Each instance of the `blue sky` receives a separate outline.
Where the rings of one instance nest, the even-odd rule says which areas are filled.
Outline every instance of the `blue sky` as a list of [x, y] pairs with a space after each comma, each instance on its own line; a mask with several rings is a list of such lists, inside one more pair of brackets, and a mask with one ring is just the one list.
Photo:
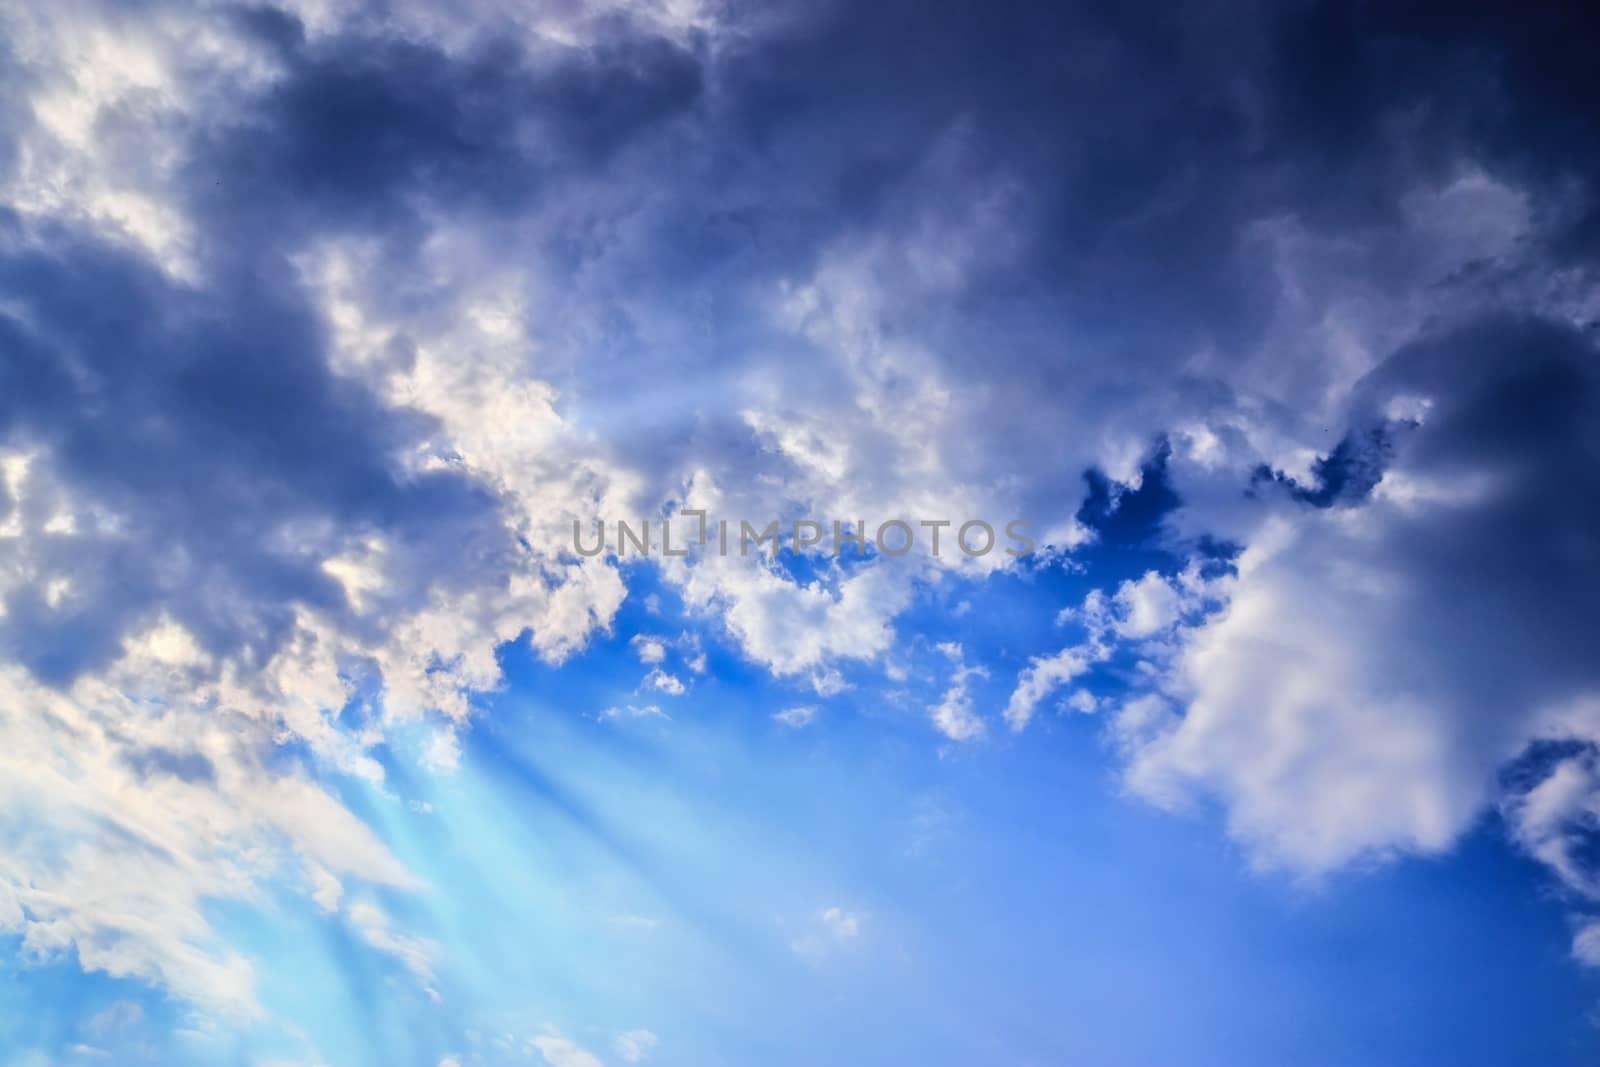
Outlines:
[[[103, 1063], [299, 1067], [685, 1064], [1576, 1065], [1600, 1059], [1600, 331], [1593, 30], [1570, 5], [872, 3], [693, 0], [478, 0], [449, 10], [412, 0], [0, 3], [0, 1067]], [[906, 553], [801, 544], [801, 522], [916, 532]], [[996, 552], [963, 552], [954, 533], [978, 521], [1002, 532]], [[694, 538], [697, 512], [734, 528], [733, 552]], [[738, 528], [782, 527], [780, 545], [739, 552]], [[617, 522], [653, 530], [643, 557], [617, 543]], [[1011, 522], [1024, 522], [1035, 551], [1004, 553]], [[598, 555], [573, 541], [596, 524], [613, 535]]]
[[[1445, 856], [1341, 874], [1315, 887], [1252, 873], [1212, 811], [1178, 819], [1124, 796], [1092, 719], [1061, 719], [1028, 743], [955, 750], [932, 741], [920, 705], [870, 681], [828, 700], [760, 677], [729, 644], [684, 615], [661, 584], [641, 569], [613, 634], [557, 669], [514, 647], [503, 651], [507, 689], [486, 701], [457, 771], [445, 779], [417, 773], [397, 751], [384, 794], [355, 788], [342, 796], [430, 887], [412, 900], [380, 897], [412, 934], [439, 945], [433, 1003], [402, 964], [371, 951], [307, 901], [284, 893], [263, 907], [218, 909], [216, 930], [253, 957], [269, 1022], [193, 1035], [183, 1006], [139, 983], [80, 972], [71, 958], [10, 964], [4, 1039], [51, 1062], [95, 1062], [87, 1044], [132, 1062], [251, 1063], [316, 1054], [328, 1063], [542, 1062], [531, 1041], [555, 1032], [612, 1063], [617, 1034], [650, 1030], [652, 1061], [671, 1063], [813, 1062], [1402, 1063], [1454, 1063], [1585, 1063], [1600, 1039], [1586, 1019], [1598, 987], [1569, 961], [1569, 932], [1537, 866], [1507, 846], [1499, 820], [1487, 819]], [[625, 634], [697, 633], [708, 658], [706, 674], [661, 717], [606, 721], [603, 708], [632, 699], [643, 669]], [[981, 591], [966, 624], [932, 604], [908, 617], [906, 639], [937, 642], [956, 632], [997, 666], [1051, 644], [1048, 625], [1020, 635], [1008, 620], [1033, 589]], [[799, 730], [771, 717], [792, 706], [816, 707], [815, 719]], [[983, 683], [977, 703], [1004, 702], [1007, 686]], [[823, 917], [833, 907], [850, 916], [849, 935]], [[1037, 580], [1066, 586], [1085, 579], [1054, 574]]]

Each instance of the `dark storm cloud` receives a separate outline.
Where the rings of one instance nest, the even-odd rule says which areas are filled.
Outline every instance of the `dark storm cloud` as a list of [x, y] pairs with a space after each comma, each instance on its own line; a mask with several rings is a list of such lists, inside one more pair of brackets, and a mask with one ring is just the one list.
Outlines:
[[1239, 241], [1246, 222], [1285, 214], [1339, 234], [1393, 222], [1403, 195], [1470, 162], [1545, 189], [1569, 181], [1577, 218], [1551, 219], [1553, 238], [1574, 234], [1593, 207], [1595, 78], [1574, 6], [1378, 4], [1193, 5], [888, 3], [837, 6], [798, 31], [732, 56], [720, 74], [722, 122], [712, 146], [726, 174], [744, 169], [769, 176], [764, 208], [750, 213], [754, 230], [783, 226], [777, 215], [811, 219], [818, 239], [850, 225], [885, 224], [916, 204], [917, 167], [935, 141], [959, 122], [970, 128], [978, 172], [1021, 174], [1042, 204], [1029, 255], [976, 296], [996, 305], [1023, 295], [1043, 297], [1111, 343], [1205, 336], [1224, 342], [1246, 340], [1268, 310], [1265, 271]]
[[[883, 275], [885, 332], [924, 343], [958, 379], [980, 383], [1003, 413], [1011, 455], [1050, 458], [1060, 428], [1042, 415], [1058, 397], [1067, 416], [1086, 405], [1155, 431], [1177, 410], [1233, 402], [1226, 371], [1265, 337], [1284, 285], [1251, 226], [1288, 219], [1317, 237], [1373, 245], [1402, 232], [1407, 196], [1478, 168], [1536, 196], [1535, 237], [1551, 249], [1573, 248], [1595, 199], [1590, 153], [1594, 93], [1569, 9], [1535, 4], [1512, 16], [1490, 15], [1486, 6], [1289, 4], [1161, 5], [889, 2], [811, 10], [777, 33], [726, 48], [696, 125], [695, 151], [652, 156], [647, 181], [667, 194], [628, 246], [606, 248], [606, 266], [585, 273], [627, 281], [583, 306], [615, 301], [605, 340], [617, 358], [688, 375], [713, 371], [728, 353], [756, 350], [738, 294], [805, 274], [831, 244], [854, 235], [914, 233], [933, 204], [942, 222], [957, 223], [993, 182], [1015, 181], [1023, 192], [1009, 239], [1021, 246], [947, 293], [920, 294], [913, 280]], [[1467, 276], [1428, 278], [1427, 246], [1398, 241], [1393, 255], [1373, 256], [1365, 282], [1378, 290], [1465, 284]], [[666, 339], [634, 324], [628, 306], [654, 303], [688, 309]], [[573, 361], [578, 391], [604, 389], [615, 364]], [[1220, 377], [1192, 381], [1185, 361], [1200, 347], [1220, 352]], [[951, 459], [985, 468], [955, 476], [992, 476], [996, 449], [977, 447]], [[663, 464], [663, 482], [684, 462], [677, 446], [643, 450]], [[959, 162], [943, 170], [928, 161], [954, 139]], [[1065, 496], [1079, 475], [1075, 467], [1044, 491]], [[1330, 456], [1330, 477], [1361, 455]], [[1285, 350], [1274, 357], [1289, 366], [1313, 357]], [[828, 387], [800, 375], [796, 391]], [[1485, 262], [1479, 275], [1514, 267]]]
[[1296, 9], [1284, 22], [1270, 103], [1276, 124], [1294, 134], [1325, 170], [1327, 197], [1304, 206], [1349, 209], [1355, 193], [1377, 176], [1365, 163], [1372, 145], [1399, 134], [1395, 162], [1376, 191], [1390, 195], [1419, 170], [1443, 171], [1466, 154], [1545, 195], [1552, 248], [1575, 255], [1600, 208], [1594, 183], [1600, 172], [1600, 71], [1592, 61], [1597, 16], [1589, 5], [1566, 3], [1509, 4], [1478, 0], [1460, 3], [1429, 1], [1404, 3], [1321, 3]]
[[[471, 571], [475, 557], [500, 552], [489, 496], [456, 474], [401, 475], [399, 453], [423, 440], [430, 424], [418, 414], [386, 408], [360, 386], [329, 373], [322, 333], [290, 278], [268, 272], [219, 278], [201, 292], [170, 285], [148, 263], [80, 234], [57, 228], [28, 241], [13, 222], [0, 243], [0, 287], [24, 312], [0, 317], [0, 440], [44, 451], [37, 476], [65, 492], [68, 506], [93, 505], [117, 517], [112, 530], [81, 522], [74, 532], [28, 538], [38, 573], [71, 579], [74, 594], [52, 604], [43, 580], [13, 594], [0, 625], [2, 649], [49, 681], [64, 681], [114, 655], [127, 628], [164, 608], [215, 650], [269, 652], [301, 603], [338, 613], [343, 591], [319, 568], [327, 553], [368, 532], [382, 532], [444, 576]], [[24, 519], [36, 527], [50, 516], [38, 512]]]
[[[840, 233], [910, 226], [930, 195], [954, 212], [971, 189], [927, 187], [926, 158], [954, 128], [969, 141], [969, 178], [1020, 176], [1036, 209], [1017, 238], [1029, 252], [974, 284], [932, 327], [963, 342], [964, 318], [1007, 329], [1045, 314], [1129, 362], [1129, 378], [1168, 372], [1172, 352], [1201, 341], [1247, 344], [1271, 311], [1274, 279], [1240, 236], [1250, 221], [1287, 215], [1339, 234], [1392, 222], [1402, 194], [1469, 161], [1542, 182], [1571, 179], [1578, 213], [1591, 199], [1577, 141], [1590, 126], [1574, 33], [1553, 7], [1507, 21], [1468, 7], [1220, 4], [1200, 9], [1163, 5], [890, 3], [811, 10], [782, 31], [724, 47], [710, 90], [701, 57], [667, 42], [616, 29], [592, 48], [532, 57], [491, 42], [458, 57], [419, 43], [349, 36], [308, 44], [292, 19], [256, 14], [257, 33], [282, 55], [288, 75], [260, 100], [242, 102], [200, 135], [190, 177], [209, 231], [239, 243], [320, 227], [402, 233], [418, 209], [511, 211], [537, 204], [553, 183], [593, 174], [633, 139], [680, 115], [695, 131], [608, 175], [664, 193], [644, 239], [607, 253], [630, 293], [711, 309], [717, 318], [682, 347], [708, 353], [743, 343], [722, 282], [793, 275]], [[1073, 363], [1036, 335], [1007, 345], [949, 344], [950, 358], [977, 370], [1002, 366], [1053, 390], [1068, 388]], [[587, 239], [572, 233], [567, 244], [533, 251], [582, 262]], [[623, 349], [638, 341], [623, 325], [614, 338]]]
[[231, 240], [273, 240], [285, 231], [408, 228], [417, 210], [509, 212], [538, 200], [550, 182], [594, 173], [640, 132], [690, 107], [701, 91], [698, 59], [667, 41], [618, 32], [592, 46], [533, 58], [509, 43], [484, 43], [465, 56], [450, 55], [429, 44], [383, 38], [341, 37], [308, 45], [295, 21], [258, 12], [251, 28], [278, 53], [287, 70], [262, 98], [222, 109], [211, 127], [198, 132], [189, 175], [196, 204], [218, 235]]
[[[908, 231], [931, 201], [952, 212], [988, 178], [1017, 178], [1028, 194], [1022, 250], [955, 292], [890, 301], [885, 330], [925, 341], [958, 376], [985, 382], [1013, 464], [1049, 465], [1060, 426], [1052, 405], [1140, 410], [1176, 378], [1196, 342], [1248, 345], [1272, 310], [1272, 281], [1240, 241], [1250, 221], [1288, 214], [1333, 233], [1383, 225], [1415, 182], [1468, 161], [1563, 194], [1543, 231], [1553, 249], [1581, 249], [1593, 206], [1593, 75], [1569, 18], [1533, 4], [1507, 19], [1473, 6], [1212, 5], [882, 3], [809, 12], [773, 35], [731, 40], [713, 61], [699, 50], [608, 23], [589, 47], [529, 51], [493, 40], [455, 51], [385, 33], [380, 23], [313, 39], [294, 18], [266, 7], [228, 17], [282, 69], [265, 89], [206, 98], [186, 135], [181, 197], [197, 227], [202, 284], [196, 291], [163, 280], [153, 266], [64, 230], [42, 243], [8, 235], [0, 285], [26, 312], [0, 321], [0, 423], [10, 441], [45, 445], [62, 485], [131, 518], [133, 533], [36, 541], [46, 569], [70, 572], [86, 593], [52, 606], [41, 590], [16, 596], [5, 623], [7, 644], [44, 676], [63, 679], [111, 654], [128, 624], [167, 604], [217, 647], [268, 646], [297, 603], [338, 605], [342, 595], [317, 566], [330, 542], [287, 537], [296, 528], [388, 531], [426, 557], [428, 573], [457, 573], [442, 544], [483, 556], [503, 551], [485, 527], [493, 502], [459, 476], [400, 477], [394, 457], [426, 438], [430, 427], [328, 371], [325, 338], [284, 259], [322, 236], [357, 230], [390, 242], [397, 279], [423, 217], [519, 216], [562, 189], [627, 186], [655, 194], [628, 242], [560, 230], [526, 255], [570, 266], [570, 325], [557, 307], [550, 331], [576, 338], [566, 359], [579, 398], [605, 394], [630, 370], [694, 377], [773, 343], [741, 301], [757, 285], [796, 275], [842, 234]], [[667, 480], [702, 447], [719, 466], [749, 432], [715, 407], [697, 434], [643, 452]], [[975, 447], [950, 457], [954, 477], [994, 481], [997, 451]], [[135, 166], [143, 144], [118, 133], [114, 114], [99, 129], [107, 157]], [[1043, 498], [1077, 493], [1077, 467], [1024, 479]], [[957, 130], [960, 164], [931, 178], [927, 159]], [[638, 304], [674, 312], [652, 332], [631, 318]], [[1346, 472], [1336, 453], [1318, 495]], [[1228, 388], [1202, 382], [1182, 387], [1207, 398]], [[801, 344], [781, 356], [803, 366]]]
[[805, 169], [818, 193], [817, 210], [838, 224], [891, 222], [917, 203], [908, 199], [930, 146], [956, 126], [970, 130], [976, 175], [1022, 175], [1043, 208], [1033, 232], [1023, 235], [1033, 252], [980, 296], [996, 302], [1014, 291], [1051, 297], [1081, 321], [1135, 331], [1145, 320], [1206, 317], [1218, 325], [1247, 312], [1239, 297], [1240, 270], [1227, 253], [1240, 217], [1260, 206], [1260, 178], [1247, 168], [1257, 157], [1245, 77], [1261, 63], [1262, 31], [1245, 10], [1219, 11], [1215, 25], [1165, 6], [1131, 10], [1114, 5], [893, 3], [837, 6], [831, 19], [776, 45], [741, 56], [727, 72], [731, 144]]
[[[166, 611], [212, 649], [264, 662], [303, 605], [344, 613], [344, 593], [320, 566], [331, 553], [380, 532], [404, 558], [396, 603], [412, 603], [432, 583], [470, 583], [488, 568], [502, 574], [509, 554], [490, 494], [459, 474], [403, 475], [399, 458], [424, 444], [433, 425], [418, 413], [388, 408], [362, 386], [329, 371], [324, 329], [285, 258], [320, 235], [356, 228], [404, 244], [418, 212], [509, 212], [536, 199], [547, 182], [595, 173], [640, 130], [692, 105], [700, 89], [698, 62], [673, 45], [617, 31], [596, 45], [534, 59], [506, 46], [487, 46], [464, 58], [382, 36], [309, 42], [295, 18], [263, 7], [237, 16], [245, 34], [278, 57], [286, 71], [262, 96], [205, 99], [184, 173], [198, 229], [203, 282], [195, 288], [171, 282], [151, 263], [70, 226], [34, 232], [7, 216], [0, 246], [0, 286], [15, 312], [0, 317], [0, 441], [45, 451], [34, 476], [77, 506], [90, 505], [116, 516], [116, 528], [28, 538], [29, 564], [42, 579], [11, 595], [0, 628], [0, 650], [48, 681], [65, 682], [115, 656], [127, 631]], [[111, 114], [97, 124], [106, 157], [138, 169], [144, 146]], [[47, 577], [69, 577], [73, 595], [53, 598]], [[379, 620], [346, 618], [347, 626], [380, 626]]]
[[1434, 595], [1414, 606], [1418, 636], [1446, 652], [1479, 702], [1505, 709], [1545, 707], [1572, 693], [1600, 688], [1600, 663], [1593, 654], [1600, 631], [1600, 352], [1592, 338], [1563, 323], [1505, 315], [1476, 323], [1405, 348], [1371, 376], [1362, 389], [1375, 409], [1389, 396], [1423, 395], [1433, 402], [1421, 425], [1398, 435], [1408, 471], [1482, 496], [1487, 504], [1470, 509], [1470, 521], [1434, 522], [1408, 545], [1412, 574], [1434, 580]]

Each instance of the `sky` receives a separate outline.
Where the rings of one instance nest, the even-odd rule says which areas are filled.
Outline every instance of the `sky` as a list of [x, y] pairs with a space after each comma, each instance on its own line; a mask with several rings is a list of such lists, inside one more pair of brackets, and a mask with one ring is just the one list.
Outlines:
[[[1559, 1067], [1600, 1062], [1600, 92], [1594, 19], [1577, 5], [1466, 2], [1172, 4], [734, 0], [0, 0], [0, 1067], [547, 1067], [885, 1064]], [[778, 540], [740, 551], [739, 528], [773, 523]]]

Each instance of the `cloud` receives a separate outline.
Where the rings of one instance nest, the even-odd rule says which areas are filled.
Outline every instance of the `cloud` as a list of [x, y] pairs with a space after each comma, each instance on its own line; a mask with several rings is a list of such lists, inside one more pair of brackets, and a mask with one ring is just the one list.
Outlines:
[[141, 1005], [137, 1001], [121, 1000], [113, 1003], [101, 1011], [94, 1014], [83, 1025], [83, 1031], [98, 1038], [113, 1037], [142, 1024], [146, 1016]]
[[1124, 583], [1117, 593], [1117, 602], [1124, 614], [1116, 629], [1121, 636], [1132, 638], [1150, 637], [1176, 623], [1181, 603], [1179, 592], [1156, 572], [1150, 571], [1139, 580]]
[[619, 1058], [628, 1063], [644, 1062], [659, 1044], [659, 1038], [652, 1032], [643, 1028], [622, 1033], [615, 1038], [613, 1046]]
[[[8, 722], [7, 751], [30, 754], [36, 775], [61, 762], [65, 737], [83, 747], [74, 772], [35, 792], [32, 830], [7, 829], [5, 855], [7, 924], [38, 957], [74, 949], [83, 967], [143, 979], [222, 1012], [255, 1011], [250, 963], [215, 942], [201, 899], [252, 900], [255, 884], [298, 864], [322, 907], [337, 907], [340, 876], [403, 889], [417, 885], [374, 836], [301, 768], [270, 756], [283, 740], [303, 741], [320, 767], [378, 782], [382, 766], [367, 753], [390, 723], [429, 714], [465, 718], [469, 695], [498, 685], [495, 646], [524, 632], [552, 662], [572, 653], [617, 610], [623, 587], [610, 568], [566, 563], [519, 534], [541, 485], [538, 474], [507, 477], [527, 440], [473, 436], [463, 406], [496, 392], [495, 416], [526, 430], [552, 425], [547, 389], [517, 382], [497, 321], [479, 314], [448, 340], [415, 321], [408, 332], [348, 291], [349, 226], [407, 229], [415, 183], [438, 179], [488, 189], [518, 172], [509, 110], [490, 117], [471, 147], [446, 127], [458, 116], [437, 102], [502, 69], [396, 41], [379, 42], [354, 66], [334, 37], [311, 46], [295, 21], [269, 12], [237, 22], [163, 10], [115, 47], [100, 27], [18, 12], [17, 37], [35, 41], [29, 87], [49, 122], [19, 125], [37, 169], [6, 173], [15, 209], [0, 220], [0, 274], [13, 294], [0, 321], [6, 353], [0, 414], [6, 541], [0, 567], [0, 649], [5, 705], [49, 718]], [[616, 41], [616, 63], [588, 50], [555, 56], [543, 70], [505, 68], [504, 88], [566, 99], [590, 113], [582, 124], [548, 129], [550, 150], [597, 164], [670, 102], [656, 73], [694, 94], [692, 65], [667, 46]], [[353, 910], [364, 934], [418, 969], [418, 943]], [[448, 377], [433, 345], [473, 347], [473, 375]], [[118, 165], [119, 144], [127, 137], [162, 144], [141, 163]], [[124, 837], [93, 828], [98, 811], [135, 813]], [[610, 71], [638, 84], [637, 110], [605, 87]], [[217, 68], [197, 71], [182, 42], [206, 39]], [[454, 762], [454, 730], [436, 732], [430, 765]], [[597, 126], [583, 95], [611, 97], [613, 109]], [[381, 173], [357, 141], [371, 135], [383, 140]], [[125, 106], [144, 89], [161, 93], [154, 110]]]
[[659, 638], [641, 634], [630, 639], [630, 644], [634, 649], [641, 663], [648, 665], [657, 665], [663, 662], [666, 656], [666, 647], [664, 642]]
[[1578, 961], [1592, 967], [1600, 967], [1600, 922], [1590, 922], [1583, 925], [1575, 936], [1573, 942], [1573, 954]]
[[[1261, 862], [1316, 874], [1364, 856], [1402, 851], [1438, 852], [1454, 842], [1496, 795], [1498, 772], [1542, 740], [1595, 745], [1600, 676], [1588, 647], [1600, 585], [1591, 536], [1600, 521], [1597, 356], [1591, 339], [1565, 326], [1537, 319], [1492, 318], [1407, 345], [1370, 376], [1358, 390], [1357, 410], [1392, 434], [1394, 454], [1366, 500], [1324, 508], [1270, 506], [1225, 587], [1226, 606], [1185, 630], [1160, 687], [1183, 711], [1136, 749], [1127, 776], [1136, 792], [1172, 804], [1197, 789], [1221, 796], [1231, 829]], [[1575, 756], [1549, 765], [1545, 779], [1512, 804], [1518, 838], [1576, 888], [1589, 885], [1560, 829], [1593, 801], [1587, 757]]]
[[704, 674], [708, 669], [708, 658], [699, 635], [692, 632], [686, 632], [681, 634], [675, 644], [683, 658], [685, 666], [692, 672], [696, 674]]
[[933, 724], [939, 732], [952, 741], [963, 742], [976, 741], [985, 735], [987, 728], [985, 722], [975, 711], [969, 689], [969, 679], [973, 677], [986, 677], [988, 672], [980, 666], [969, 666], [965, 661], [962, 647], [956, 643], [943, 643], [937, 648], [951, 660], [953, 667], [950, 684], [939, 704], [931, 710]]
[[598, 1057], [570, 1039], [557, 1032], [552, 1031], [533, 1038], [531, 1043], [539, 1052], [549, 1067], [603, 1067], [603, 1063]]
[[[0, 686], [8, 695], [0, 724], [8, 741], [4, 754], [0, 924], [20, 938], [26, 955], [47, 960], [71, 951], [84, 968], [153, 983], [224, 1016], [247, 1017], [258, 1012], [252, 963], [223, 944], [211, 923], [208, 900], [252, 901], [258, 882], [297, 870], [329, 879], [339, 876], [394, 890], [416, 890], [420, 884], [365, 825], [301, 770], [268, 765], [273, 723], [197, 701], [186, 673], [164, 671], [147, 645], [120, 658], [105, 679], [80, 679], [67, 694], [42, 685], [14, 666], [0, 670]], [[172, 754], [159, 761], [145, 757], [154, 750]], [[165, 690], [153, 682], [169, 677]]]
[[[1179, 574], [1167, 576], [1153, 570], [1119, 584], [1109, 598], [1099, 589], [1089, 591], [1081, 605], [1060, 610], [1056, 622], [1077, 621], [1087, 634], [1085, 640], [1051, 655], [1034, 657], [1020, 675], [1005, 710], [1005, 719], [1014, 732], [1025, 729], [1042, 701], [1060, 687], [1086, 675], [1112, 656], [1119, 642], [1146, 642], [1167, 636], [1183, 620], [1194, 620], [1215, 604], [1217, 593], [1213, 576], [1208, 576], [1200, 560], [1192, 560]], [[1081, 713], [1092, 713], [1100, 704], [1087, 690], [1077, 689], [1067, 699], [1062, 706]], [[1218, 561], [1207, 561], [1214, 569]]]
[[409, 970], [430, 997], [437, 1001], [440, 995], [434, 987], [436, 983], [434, 961], [440, 949], [427, 940], [395, 932], [389, 917], [372, 902], [362, 901], [351, 905], [348, 910], [348, 918], [356, 933], [370, 946], [395, 958]]
[[652, 718], [669, 718], [658, 705], [619, 705], [608, 707], [601, 712], [601, 718], [609, 720], [622, 720]]
[[682, 696], [687, 690], [685, 684], [674, 675], [660, 669], [656, 668], [647, 675], [641, 684], [641, 688], [652, 688], [672, 696]]
[[853, 571], [802, 585], [755, 555], [745, 559], [735, 557], [707, 557], [681, 570], [686, 600], [698, 609], [717, 611], [730, 634], [739, 641], [748, 656], [778, 676], [824, 676], [829, 664], [838, 660], [868, 660], [889, 649], [895, 635], [889, 621], [910, 601], [912, 574], [884, 565], [864, 565]]
[[799, 729], [810, 725], [815, 719], [819, 710], [816, 705], [797, 705], [774, 713], [772, 718], [780, 724], [793, 729]]
[[1094, 649], [1066, 648], [1052, 655], [1033, 658], [1021, 674], [1004, 712], [1005, 721], [1014, 732], [1025, 728], [1031, 720], [1040, 702], [1055, 688], [1087, 673], [1100, 653]]

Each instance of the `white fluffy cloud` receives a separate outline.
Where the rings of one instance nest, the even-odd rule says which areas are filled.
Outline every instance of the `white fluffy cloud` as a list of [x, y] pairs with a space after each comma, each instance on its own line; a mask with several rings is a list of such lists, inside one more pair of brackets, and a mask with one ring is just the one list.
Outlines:
[[654, 689], [672, 696], [682, 696], [687, 690], [685, 684], [676, 676], [657, 667], [647, 675], [641, 684], [642, 688]]
[[1425, 648], [1422, 635], [1394, 633], [1398, 605], [1392, 600], [1410, 579], [1384, 557], [1393, 546], [1368, 544], [1364, 531], [1339, 529], [1376, 520], [1372, 513], [1333, 515], [1314, 521], [1321, 536], [1285, 527], [1266, 530], [1243, 557], [1226, 609], [1185, 638], [1169, 690], [1186, 708], [1181, 720], [1138, 752], [1128, 775], [1140, 793], [1170, 802], [1180, 797], [1186, 783], [1205, 784], [1228, 797], [1231, 828], [1264, 860], [1315, 872], [1341, 865], [1367, 852], [1391, 849], [1441, 850], [1475, 818], [1486, 798], [1491, 769], [1514, 753], [1505, 749], [1477, 749], [1465, 743], [1468, 723], [1435, 678], [1418, 681], [1403, 661], [1450, 652]]
[[[1224, 799], [1231, 829], [1263, 864], [1321, 873], [1363, 856], [1444, 850], [1500, 796], [1517, 838], [1577, 892], [1592, 896], [1596, 882], [1574, 851], [1597, 811], [1592, 747], [1600, 738], [1600, 672], [1591, 653], [1600, 573], [1593, 564], [1598, 364], [1590, 341], [1557, 326], [1502, 320], [1435, 337], [1400, 352], [1358, 390], [1356, 408], [1376, 420], [1401, 410], [1404, 420], [1386, 423], [1392, 456], [1369, 497], [1316, 509], [1268, 499], [1233, 575], [1210, 584], [1223, 607], [1182, 626], [1174, 643], [1145, 643], [1159, 667], [1157, 690], [1126, 703], [1114, 730], [1131, 754], [1127, 777], [1134, 790], [1161, 803], [1179, 804], [1199, 789]], [[1168, 603], [1182, 592], [1176, 581], [1169, 596], [1132, 591], [1119, 635], [1137, 642], [1152, 628], [1126, 625], [1147, 605]], [[1534, 760], [1521, 785], [1504, 795], [1501, 770], [1522, 757]], [[1547, 742], [1580, 747], [1553, 761], [1529, 747]]]
[[659, 638], [641, 634], [632, 638], [630, 642], [641, 663], [652, 666], [661, 664], [666, 659], [666, 649], [665, 642]]
[[937, 647], [952, 663], [952, 672], [949, 685], [939, 703], [931, 709], [932, 722], [938, 731], [952, 741], [969, 742], [981, 739], [987, 732], [986, 722], [977, 714], [969, 688], [969, 680], [974, 677], [986, 677], [988, 672], [980, 666], [966, 664], [962, 647], [956, 643], [945, 643]]
[[1015, 732], [1025, 729], [1035, 713], [1040, 702], [1054, 689], [1083, 675], [1090, 670], [1098, 654], [1098, 650], [1070, 647], [1048, 656], [1034, 658], [1021, 674], [1004, 712], [1005, 721]]

